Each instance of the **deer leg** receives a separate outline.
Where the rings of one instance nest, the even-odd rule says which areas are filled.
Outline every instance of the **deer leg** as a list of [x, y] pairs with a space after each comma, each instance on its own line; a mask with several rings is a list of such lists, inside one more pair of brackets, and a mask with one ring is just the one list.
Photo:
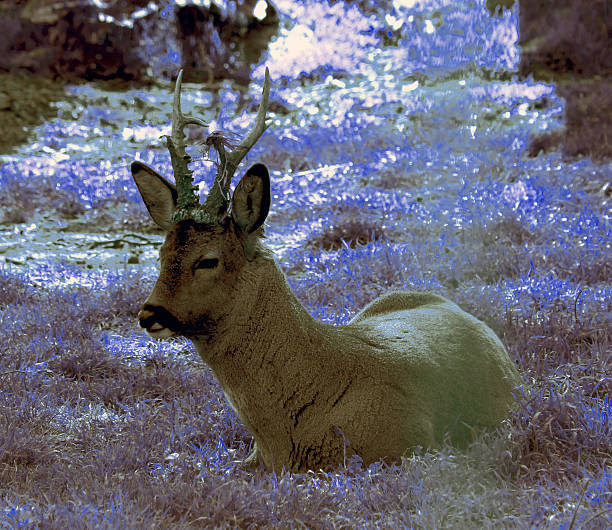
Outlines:
[[252, 451], [249, 455], [243, 462], [241, 465], [242, 468], [253, 471], [258, 467], [260, 463], [257, 445], [256, 442], [254, 442]]

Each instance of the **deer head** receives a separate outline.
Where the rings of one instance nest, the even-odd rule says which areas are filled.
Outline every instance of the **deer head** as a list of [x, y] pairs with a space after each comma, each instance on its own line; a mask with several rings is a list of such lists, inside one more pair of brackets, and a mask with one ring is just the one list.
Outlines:
[[132, 174], [152, 219], [168, 233], [161, 249], [161, 272], [152, 292], [139, 313], [140, 323], [152, 337], [165, 338], [173, 335], [204, 336], [212, 333], [224, 315], [231, 311], [232, 301], [239, 303], [239, 295], [236, 291], [237, 276], [247, 262], [254, 260], [258, 252], [259, 239], [263, 234], [263, 223], [268, 213], [270, 204], [270, 183], [268, 169], [262, 164], [255, 164], [245, 174], [236, 187], [230, 201], [229, 194], [231, 180], [240, 162], [267, 128], [266, 117], [270, 86], [269, 72], [266, 68], [263, 93], [254, 127], [239, 145], [232, 150], [226, 150], [227, 142], [216, 132], [208, 136], [206, 143], [217, 151], [219, 160], [216, 176], [204, 204], [200, 204], [189, 166], [190, 159], [185, 150], [184, 127], [189, 124], [207, 126], [201, 119], [183, 115], [180, 100], [182, 70], [178, 75], [174, 94], [172, 136], [165, 139], [171, 158], [176, 186], [141, 162], [133, 162], [131, 168]]

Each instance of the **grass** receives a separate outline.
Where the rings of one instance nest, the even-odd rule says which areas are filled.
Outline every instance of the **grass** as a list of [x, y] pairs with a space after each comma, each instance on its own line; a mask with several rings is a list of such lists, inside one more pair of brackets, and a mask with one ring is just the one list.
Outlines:
[[[481, 435], [468, 450], [418, 451], [394, 463], [376, 463], [366, 469], [355, 459], [336, 471], [295, 474], [246, 473], [237, 465], [249, 453], [251, 438], [223, 396], [216, 381], [185, 340], [157, 342], [146, 337], [137, 326], [136, 314], [156, 278], [156, 263], [142, 250], [139, 262], [116, 269], [101, 261], [85, 268], [67, 254], [65, 263], [32, 262], [28, 268], [3, 267], [0, 277], [0, 526], [10, 528], [300, 527], [325, 528], [602, 528], [611, 527], [612, 379], [609, 193], [610, 164], [550, 152], [528, 157], [531, 134], [557, 128], [564, 108], [549, 85], [516, 81], [500, 61], [501, 22], [489, 18], [482, 1], [451, 16], [442, 3], [417, 11], [415, 32], [430, 19], [436, 21], [436, 33], [419, 32], [419, 72], [400, 31], [391, 36], [399, 46], [356, 54], [339, 49], [331, 71], [311, 63], [307, 72], [288, 71], [272, 90], [280, 112], [249, 158], [265, 162], [272, 170], [273, 202], [266, 235], [300, 300], [316, 318], [342, 325], [377, 295], [395, 289], [430, 289], [447, 296], [491, 326], [502, 339], [528, 385], [516, 394], [516, 408], [496, 432]], [[0, 174], [3, 245], [18, 244], [18, 234], [31, 222], [52, 247], [56, 231], [96, 231], [114, 238], [129, 229], [156, 233], [128, 175], [128, 162], [136, 156], [169, 175], [169, 159], [157, 138], [168, 121], [169, 84], [143, 91], [108, 92], [97, 86], [68, 87], [74, 97], [63, 104], [62, 116], [41, 126], [32, 141], [15, 156], [3, 158]], [[239, 131], [253, 116], [238, 109], [227, 86], [218, 97], [226, 103], [224, 127]], [[206, 106], [204, 94], [193, 86], [186, 88], [185, 108]], [[471, 39], [471, 49], [450, 51], [458, 30]], [[133, 104], [135, 99], [148, 105], [148, 125]], [[401, 74], [389, 77], [385, 64], [405, 64]], [[206, 174], [210, 167], [199, 157], [195, 167]], [[496, 34], [490, 46], [483, 34]], [[508, 43], [504, 58], [515, 54]]]

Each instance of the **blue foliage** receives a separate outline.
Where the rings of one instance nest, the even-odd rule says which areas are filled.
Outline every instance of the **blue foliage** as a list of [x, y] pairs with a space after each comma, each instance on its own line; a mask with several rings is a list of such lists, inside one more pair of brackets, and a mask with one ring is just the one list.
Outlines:
[[[530, 135], [560, 128], [563, 105], [551, 85], [514, 78], [518, 60], [516, 8], [494, 19], [485, 8], [485, 1], [388, 2], [366, 15], [353, 4], [277, 0], [288, 19], [253, 76], [260, 80], [266, 64], [273, 74], [273, 124], [252, 151], [246, 164], [259, 159], [271, 168], [274, 195], [265, 234], [298, 297], [318, 320], [345, 325], [367, 302], [391, 289], [424, 289], [442, 292], [495, 328], [520, 364], [533, 391], [524, 390], [516, 423], [525, 422], [525, 446], [532, 448], [537, 417], [549, 428], [565, 413], [570, 431], [584, 442], [584, 459], [610, 436], [609, 317], [612, 313], [610, 200], [601, 185], [609, 180], [610, 164], [594, 164], [590, 159], [566, 160], [558, 152], [531, 158], [524, 156]], [[62, 265], [32, 257], [22, 275], [0, 269], [0, 333], [12, 351], [0, 359], [3, 372], [18, 371], [36, 390], [0, 392], [3, 404], [15, 401], [15, 409], [53, 411], [52, 428], [70, 430], [76, 422], [109, 423], [128, 441], [100, 445], [90, 468], [117, 476], [135, 468], [158, 486], [183, 473], [193, 473], [198, 488], [222, 479], [212, 496], [238, 476], [237, 453], [246, 454], [248, 436], [208, 374], [193, 376], [183, 341], [157, 346], [135, 330], [135, 313], [155, 277], [154, 267], [137, 265], [139, 273], [106, 269], [94, 272], [66, 255]], [[34, 138], [14, 156], [0, 156], [0, 209], [4, 216], [2, 256], [31, 222], [46, 237], [59, 233], [48, 226], [59, 218], [103, 233], [118, 234], [103, 214], [121, 220], [148, 219], [127, 167], [138, 158], [168, 177], [172, 170], [161, 137], [169, 131], [170, 86], [114, 92], [92, 85], [68, 87], [70, 98], [58, 104], [58, 117], [38, 127]], [[406, 469], [375, 464], [364, 470], [358, 460], [349, 460], [343, 472], [266, 477], [267, 499], [306, 505], [322, 491], [340, 514], [350, 497], [365, 511], [345, 525], [376, 524], [398, 508], [386, 505], [402, 497], [388, 485], [419, 498], [408, 505], [425, 519], [439, 500], [422, 490], [426, 477], [408, 475]], [[224, 110], [210, 124], [242, 135], [251, 124], [261, 85], [238, 97], [228, 82], [214, 95], [186, 85], [183, 109], [209, 120], [218, 101]], [[78, 508], [57, 507], [56, 517], [78, 525], [122, 527], [129, 518], [149, 515], [120, 495], [103, 498], [75, 492]], [[2, 523], [24, 528], [41, 522], [39, 509], [6, 496], [0, 515]], [[178, 67], [177, 44], [170, 34], [146, 45], [156, 54], [152, 70], [163, 74]], [[196, 147], [204, 132], [191, 130], [190, 139], [201, 192], [205, 194], [215, 167]], [[610, 470], [603, 465], [586, 491], [591, 504], [605, 507], [610, 498]], [[534, 524], [547, 524], [548, 511], [533, 509]], [[562, 443], [545, 428], [539, 442]], [[155, 498], [167, 495], [165, 510], [176, 502], [168, 492], [155, 490]], [[190, 388], [190, 402], [179, 402], [182, 385]], [[145, 437], [145, 426], [164, 417], [163, 428], [155, 424]], [[68, 385], [78, 396], [59, 400]], [[39, 388], [54, 388], [41, 404]], [[456, 509], [473, 510], [471, 499]], [[0, 460], [9, 443], [0, 442]], [[264, 524], [278, 516], [265, 512]], [[515, 458], [521, 465], [529, 448]], [[240, 523], [258, 525], [256, 517]], [[46, 311], [31, 311], [35, 302]]]

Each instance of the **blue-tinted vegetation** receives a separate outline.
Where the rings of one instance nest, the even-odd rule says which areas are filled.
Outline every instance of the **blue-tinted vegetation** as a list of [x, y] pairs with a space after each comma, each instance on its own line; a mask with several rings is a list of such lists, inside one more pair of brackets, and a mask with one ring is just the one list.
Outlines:
[[[517, 408], [497, 433], [480, 437], [468, 451], [418, 452], [393, 465], [375, 464], [364, 470], [356, 460], [334, 473], [250, 475], [237, 466], [248, 455], [250, 436], [187, 341], [157, 342], [142, 335], [135, 314], [152, 288], [162, 236], [149, 219], [128, 171], [130, 161], [140, 159], [168, 176], [172, 170], [161, 136], [170, 132], [171, 85], [162, 81], [149, 89], [113, 91], [102, 85], [68, 86], [69, 97], [57, 103], [58, 116], [35, 129], [29, 143], [0, 159], [0, 258], [5, 262], [0, 274], [0, 527], [101, 528], [152, 527], [334, 527], [433, 528], [611, 527], [612, 410], [610, 164], [563, 157], [555, 152], [530, 158], [525, 154], [531, 135], [561, 128], [563, 105], [552, 85], [515, 78], [519, 57], [516, 10], [492, 18], [481, 0], [467, 2], [395, 0], [365, 14], [354, 4], [276, 0], [285, 18], [247, 93], [239, 93], [228, 81], [214, 93], [194, 84], [184, 87], [184, 110], [212, 121], [211, 128], [243, 133], [253, 121], [265, 65], [272, 73], [271, 126], [244, 163], [260, 160], [272, 170], [273, 199], [266, 237], [302, 303], [319, 319], [342, 325], [375, 296], [393, 289], [430, 289], [445, 295], [490, 325], [500, 335], [528, 385], [516, 394]], [[199, 143], [204, 133], [190, 130], [194, 168], [205, 194], [215, 169]], [[166, 48], [152, 36], [152, 50]]]

